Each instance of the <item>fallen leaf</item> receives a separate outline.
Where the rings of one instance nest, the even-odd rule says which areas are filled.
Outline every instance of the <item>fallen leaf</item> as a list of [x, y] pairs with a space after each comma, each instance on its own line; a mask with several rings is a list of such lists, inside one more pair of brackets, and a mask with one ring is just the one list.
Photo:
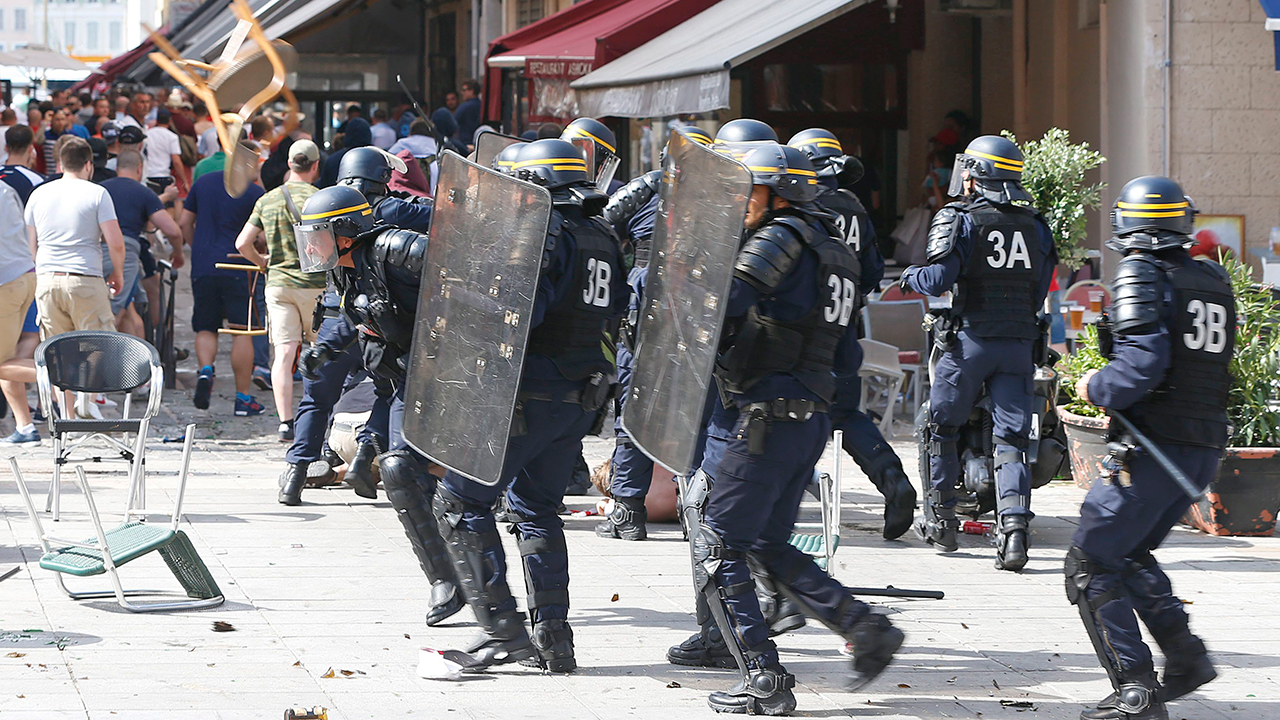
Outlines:
[[25, 653], [11, 652], [5, 656], [11, 658], [18, 658], [25, 657]]
[[335, 677], [335, 672], [331, 667], [326, 673], [322, 675], [322, 679], [331, 679]]
[[348, 677], [352, 676], [356, 673], [355, 672], [348, 670], [340, 670], [340, 672], [343, 676]]
[[966, 624], [962, 622], [961, 625], [963, 629], [968, 629], [970, 628]]
[[20, 694], [16, 696], [18, 697], [16, 698], [22, 699], [26, 698], [24, 694]]
[[232, 624], [224, 621], [213, 621], [212, 628], [214, 632], [232, 632], [237, 630]]
[[912, 687], [908, 684], [902, 683], [899, 683], [897, 687], [903, 689], [909, 689]]
[[619, 601], [619, 594], [615, 593], [611, 598], [611, 602], [615, 602]]
[[997, 681], [993, 679], [993, 685], [996, 689], [1000, 689], [1000, 686], [999, 686]]
[[411, 639], [410, 635], [407, 633], [405, 633], [404, 636], [405, 639]]
[[301, 661], [296, 661], [293, 665], [293, 667], [299, 667], [302, 665]]
[[680, 688], [682, 687], [680, 683], [675, 681], [672, 681], [665, 686], [668, 688]]

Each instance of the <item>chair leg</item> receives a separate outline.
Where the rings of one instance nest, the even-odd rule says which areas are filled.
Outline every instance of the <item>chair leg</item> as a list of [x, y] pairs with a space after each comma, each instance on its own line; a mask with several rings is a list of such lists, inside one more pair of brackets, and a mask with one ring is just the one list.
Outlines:
[[63, 447], [62, 435], [54, 435], [54, 466], [49, 496], [46, 506], [46, 512], [52, 511], [52, 520], [56, 522], [60, 520], [60, 496]]
[[892, 436], [893, 418], [897, 397], [901, 392], [905, 377], [900, 375], [891, 380], [891, 389], [886, 404], [885, 411], [880, 424], [880, 430], [887, 438]]
[[146, 508], [145, 445], [145, 439], [149, 429], [149, 420], [145, 419], [140, 423], [133, 447], [133, 459], [130, 469], [130, 490], [125, 513], [132, 514], [135, 510], [144, 512]]

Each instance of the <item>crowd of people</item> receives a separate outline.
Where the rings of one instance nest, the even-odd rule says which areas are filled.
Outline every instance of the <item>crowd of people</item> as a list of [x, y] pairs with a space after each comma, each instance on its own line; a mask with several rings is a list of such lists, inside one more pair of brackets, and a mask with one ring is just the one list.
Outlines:
[[[898, 538], [913, 526], [917, 497], [896, 453], [859, 406], [861, 353], [855, 312], [866, 293], [878, 289], [884, 269], [867, 211], [855, 191], [863, 170], [829, 130], [811, 127], [783, 144], [768, 124], [745, 118], [725, 123], [713, 137], [695, 126], [678, 129], [679, 157], [625, 185], [612, 179], [618, 142], [606, 124], [589, 117], [537, 129], [492, 157], [492, 174], [469, 168], [466, 182], [490, 182], [494, 198], [530, 182], [546, 189], [551, 205], [543, 225], [512, 223], [503, 239], [536, 288], [531, 310], [494, 280], [457, 294], [481, 304], [470, 314], [530, 318], [513, 407], [486, 396], [464, 423], [488, 414], [510, 433], [447, 443], [451, 430], [421, 426], [457, 411], [459, 396], [412, 397], [414, 331], [443, 148], [471, 151], [483, 129], [478, 84], [467, 82], [458, 105], [417, 119], [406, 105], [372, 111], [372, 123], [353, 105], [328, 156], [305, 134], [266, 114], [251, 121], [246, 140], [261, 154], [257, 182], [237, 198], [227, 193], [222, 175], [227, 157], [209, 136], [207, 109], [173, 92], [160, 108], [144, 90], [92, 98], [55, 95], [50, 108], [4, 130], [8, 159], [0, 173], [0, 334], [0, 384], [19, 424], [8, 444], [40, 442], [23, 384], [34, 380], [30, 353], [38, 338], [78, 329], [145, 333], [158, 254], [180, 268], [190, 247], [197, 408], [210, 405], [219, 328], [267, 325], [266, 349], [248, 332], [231, 340], [236, 416], [263, 414], [251, 386], [272, 390], [281, 441], [290, 442], [278, 501], [298, 506], [304, 486], [332, 482], [337, 465], [357, 495], [376, 498], [379, 479], [432, 586], [426, 621], [431, 626], [470, 606], [482, 633], [457, 662], [469, 672], [516, 661], [556, 673], [576, 670], [561, 502], [580, 462], [582, 439], [601, 424], [613, 397], [618, 415], [637, 397], [668, 396], [688, 421], [653, 430], [697, 442], [693, 469], [681, 484], [681, 516], [690, 538], [699, 629], [667, 655], [677, 665], [738, 669], [740, 681], [708, 699], [718, 713], [787, 714], [797, 707], [773, 637], [816, 619], [840, 637], [852, 659], [847, 686], [860, 689], [889, 667], [905, 636], [789, 542], [803, 496], [834, 428], [844, 430], [845, 448], [885, 497], [885, 537]], [[1094, 720], [1161, 720], [1167, 703], [1215, 678], [1212, 662], [1151, 552], [1190, 503], [1152, 456], [1170, 454], [1200, 488], [1212, 480], [1225, 443], [1231, 290], [1220, 267], [1188, 256], [1194, 206], [1169, 178], [1143, 177], [1126, 186], [1113, 214], [1113, 249], [1122, 253], [1106, 351], [1116, 362], [1081, 379], [1080, 397], [1134, 417], [1146, 452], [1130, 454], [1112, 481], [1093, 485], [1066, 563], [1067, 589], [1116, 691], [1082, 716]], [[935, 335], [936, 374], [920, 443], [928, 465], [919, 537], [944, 552], [955, 551], [959, 432], [985, 386], [994, 422], [997, 568], [1017, 572], [1026, 564], [1032, 514], [1027, 456], [1035, 349], [1050, 342], [1040, 320], [1057, 258], [1052, 234], [1021, 183], [1024, 160], [1015, 143], [980, 135], [954, 154], [950, 169], [935, 155], [929, 193], [940, 203], [929, 227], [925, 258], [898, 279], [901, 290], [954, 298]], [[712, 392], [678, 395], [644, 364], [648, 269], [659, 220], [673, 238], [703, 210], [718, 214], [723, 237], [697, 239], [726, 246], [733, 259], [730, 294], [668, 299], [681, 307], [724, 309], [693, 335], [719, 337]], [[652, 450], [620, 426], [609, 485], [613, 509], [595, 531], [604, 538], [644, 541]], [[420, 341], [466, 343], [478, 375], [512, 348], [466, 322]], [[526, 580], [528, 617], [516, 610], [497, 521], [512, 523]], [[711, 158], [750, 174], [749, 197], [696, 172]], [[479, 446], [497, 450], [498, 465], [482, 478], [453, 467]], [[701, 186], [697, 206], [660, 207], [671, 178]], [[348, 398], [368, 415], [342, 444], [334, 414]], [[1166, 652], [1165, 676], [1158, 681], [1139, 618]], [[102, 399], [82, 394], [67, 403], [76, 416], [93, 416]], [[266, 274], [260, 299], [246, 271], [218, 266], [232, 259]], [[303, 392], [295, 411], [295, 363]]]

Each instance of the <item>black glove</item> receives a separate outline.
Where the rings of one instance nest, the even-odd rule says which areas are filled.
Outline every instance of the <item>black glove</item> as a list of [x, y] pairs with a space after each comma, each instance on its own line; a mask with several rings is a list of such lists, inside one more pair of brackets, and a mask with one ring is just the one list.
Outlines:
[[909, 277], [906, 271], [904, 271], [899, 280], [898, 285], [901, 291], [905, 293], [909, 293], [914, 292], [909, 283]]
[[311, 345], [301, 353], [299, 364], [302, 374], [308, 380], [318, 380], [320, 368], [332, 359], [331, 351], [326, 347], [318, 345]]

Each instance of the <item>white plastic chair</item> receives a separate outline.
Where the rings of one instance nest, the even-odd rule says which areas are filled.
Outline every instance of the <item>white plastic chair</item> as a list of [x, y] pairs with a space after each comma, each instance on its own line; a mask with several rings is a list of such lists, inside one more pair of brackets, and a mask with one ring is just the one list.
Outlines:
[[902, 369], [898, 357], [898, 350], [895, 346], [869, 339], [860, 339], [860, 343], [863, 349], [863, 362], [858, 374], [862, 380], [862, 395], [859, 406], [864, 412], [867, 408], [868, 398], [884, 396], [886, 400], [880, 426], [881, 433], [891, 437], [894, 410], [905, 379], [905, 373]]

